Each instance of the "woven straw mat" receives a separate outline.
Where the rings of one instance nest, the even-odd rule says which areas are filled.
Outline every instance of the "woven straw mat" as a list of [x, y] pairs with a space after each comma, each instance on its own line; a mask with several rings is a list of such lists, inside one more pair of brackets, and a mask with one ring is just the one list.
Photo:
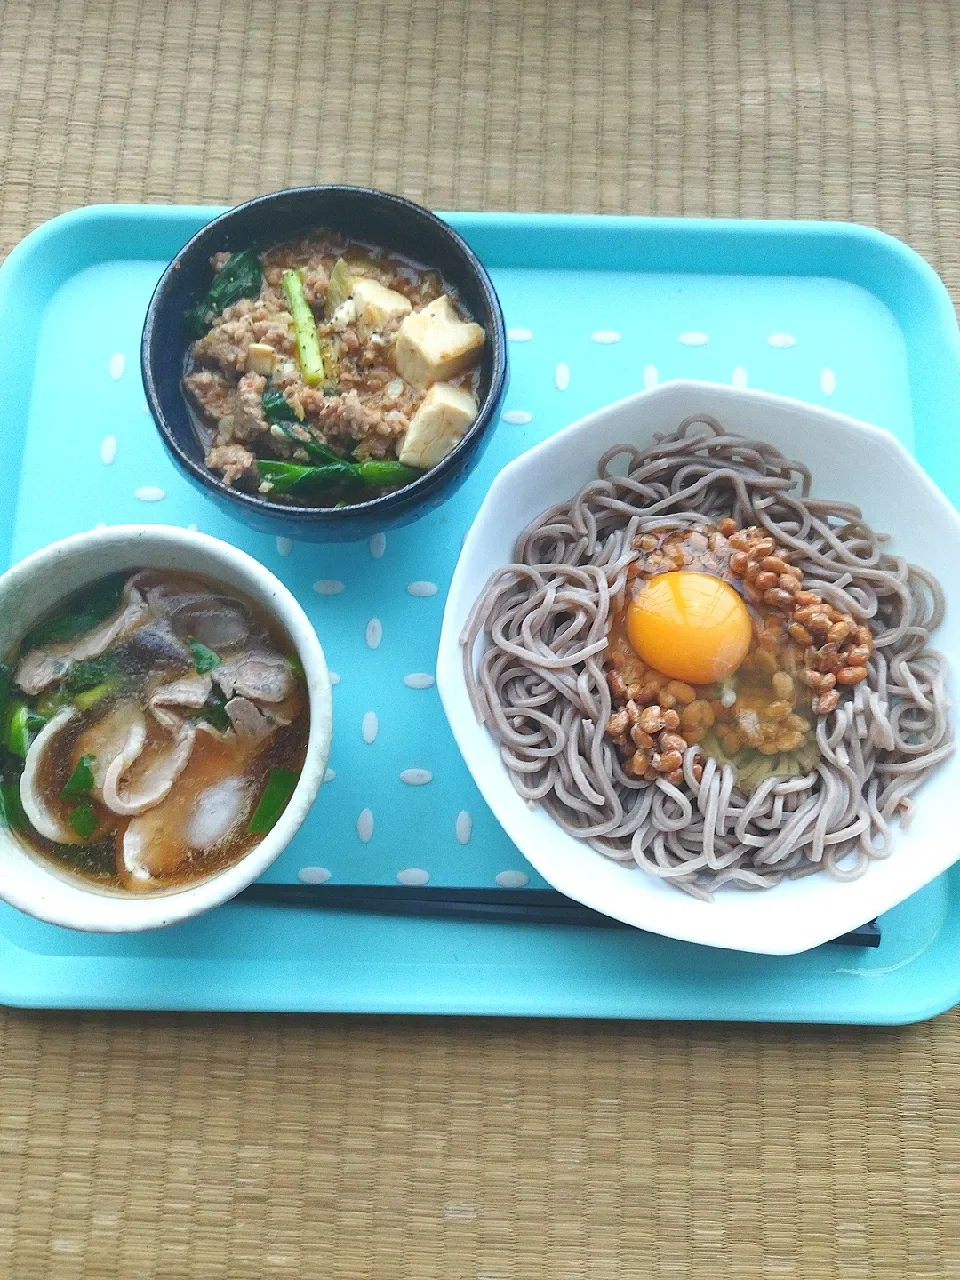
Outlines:
[[[354, 1018], [143, 1016], [0, 1013], [0, 1277], [376, 1280], [613, 1280], [626, 1277], [897, 1279], [960, 1276], [960, 1023], [954, 1014], [914, 1028], [883, 1030]], [[929, 258], [960, 297], [960, 6], [947, 0], [801, 1], [453, 0], [263, 0], [12, 0], [0, 6], [0, 250], [55, 213], [92, 201], [233, 202], [287, 184], [337, 179], [385, 186], [436, 207], [859, 219], [903, 237]]]

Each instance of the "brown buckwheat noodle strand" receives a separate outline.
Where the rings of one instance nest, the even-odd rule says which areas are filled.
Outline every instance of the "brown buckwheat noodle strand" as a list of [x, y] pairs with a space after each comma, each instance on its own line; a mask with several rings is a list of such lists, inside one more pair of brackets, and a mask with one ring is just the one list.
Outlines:
[[[944, 615], [943, 591], [929, 573], [883, 550], [884, 537], [869, 529], [855, 505], [809, 498], [811, 473], [767, 444], [730, 433], [711, 417], [694, 415], [645, 450], [617, 445], [598, 460], [598, 476], [570, 500], [543, 513], [517, 540], [514, 562], [492, 575], [475, 604], [461, 637], [466, 682], [477, 717], [494, 735], [517, 792], [529, 802], [541, 804], [563, 829], [619, 863], [634, 865], [700, 898], [727, 884], [755, 890], [822, 870], [838, 880], [852, 880], [891, 851], [891, 821], [910, 817], [911, 794], [954, 748], [944, 688], [944, 658], [927, 644]], [[602, 665], [611, 615], [623, 600], [635, 537], [644, 530], [716, 522], [729, 514], [742, 526], [759, 525], [790, 551], [807, 587], [872, 628], [875, 645], [867, 679], [818, 724], [819, 765], [804, 777], [765, 779], [749, 797], [736, 789], [734, 770], [707, 757], [699, 784], [692, 771], [697, 747], [686, 750], [683, 786], [628, 777], [605, 730], [612, 704]], [[627, 475], [613, 474], [611, 463], [626, 456]], [[475, 670], [475, 643], [482, 634], [487, 641]]]

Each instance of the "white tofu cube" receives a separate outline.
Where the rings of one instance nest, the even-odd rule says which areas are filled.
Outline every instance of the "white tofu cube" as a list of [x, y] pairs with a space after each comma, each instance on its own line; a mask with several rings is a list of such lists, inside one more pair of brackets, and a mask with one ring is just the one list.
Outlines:
[[358, 278], [355, 284], [352, 297], [356, 308], [358, 333], [361, 339], [365, 341], [375, 332], [381, 329], [392, 319], [409, 314], [412, 310], [412, 305], [408, 299], [398, 292], [391, 290], [372, 278]]
[[277, 362], [276, 350], [270, 344], [262, 343], [253, 343], [248, 347], [246, 362], [246, 372], [252, 372], [269, 377], [273, 372]]
[[443, 295], [419, 311], [405, 316], [397, 335], [395, 353], [397, 371], [411, 385], [421, 388], [449, 379], [470, 366], [478, 359], [484, 342], [484, 332], [480, 324], [463, 322], [456, 313], [447, 295]]
[[430, 388], [408, 427], [399, 456], [399, 461], [405, 465], [425, 469], [433, 467], [452, 451], [477, 417], [478, 408], [476, 400], [470, 391], [441, 381]]

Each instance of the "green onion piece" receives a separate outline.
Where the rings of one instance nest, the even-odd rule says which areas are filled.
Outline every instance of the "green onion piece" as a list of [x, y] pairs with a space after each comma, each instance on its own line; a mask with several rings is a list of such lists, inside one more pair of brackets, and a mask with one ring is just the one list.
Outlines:
[[252, 816], [247, 828], [248, 834], [264, 834], [273, 828], [286, 807], [299, 779], [299, 775], [291, 771], [280, 769], [271, 772], [265, 789], [258, 805]]
[[44, 644], [65, 642], [74, 639], [88, 631], [117, 610], [121, 600], [127, 575], [114, 575], [97, 584], [81, 596], [72, 612], [48, 618], [38, 624], [25, 636], [21, 646], [23, 653]]
[[69, 670], [64, 682], [64, 687], [69, 694], [78, 694], [91, 689], [104, 682], [113, 669], [113, 665], [102, 658], [79, 661]]
[[4, 728], [3, 743], [10, 752], [22, 759], [26, 758], [30, 743], [29, 720], [30, 711], [26, 703], [18, 701], [10, 705], [6, 716]]
[[219, 689], [215, 689], [207, 699], [203, 706], [195, 713], [197, 717], [204, 720], [221, 733], [226, 733], [232, 728], [231, 722], [225, 711], [227, 698]]
[[190, 636], [188, 643], [193, 657], [196, 673], [202, 675], [211, 671], [220, 664], [222, 660], [219, 655]]
[[290, 403], [280, 390], [270, 386], [262, 393], [262, 405], [265, 417], [269, 423], [276, 425], [286, 422], [297, 422], [297, 417], [295, 411]]
[[294, 332], [297, 342], [299, 362], [302, 376], [309, 385], [320, 385], [324, 379], [324, 367], [314, 317], [304, 293], [302, 281], [297, 271], [289, 268], [282, 273], [282, 284], [292, 313]]
[[241, 298], [254, 296], [259, 293], [262, 283], [262, 272], [257, 252], [251, 248], [232, 254], [221, 270], [216, 275], [206, 297], [184, 313], [184, 325], [193, 337], [201, 337], [209, 328], [216, 316]]
[[94, 687], [76, 696], [73, 701], [77, 709], [83, 711], [89, 710], [105, 698], [115, 693], [120, 686], [120, 681], [116, 679], [109, 679]]
[[28, 731], [32, 736], [38, 733], [47, 725], [47, 718], [32, 712], [28, 714], [27, 723]]
[[417, 469], [406, 466], [396, 461], [367, 459], [359, 464], [359, 479], [364, 483], [373, 485], [408, 484], [424, 473]]
[[96, 830], [99, 824], [97, 816], [92, 804], [88, 802], [83, 802], [68, 813], [68, 822], [74, 831], [82, 841], [88, 841]]
[[72, 799], [87, 794], [92, 790], [94, 783], [92, 768], [95, 759], [93, 755], [86, 754], [81, 757], [60, 793], [61, 799]]
[[285, 658], [286, 664], [291, 672], [296, 678], [305, 679], [305, 673], [302, 665], [297, 655], [291, 654]]
[[49, 689], [39, 695], [35, 704], [35, 713], [46, 721], [50, 719], [64, 706], [69, 704], [71, 699], [63, 690]]
[[28, 828], [29, 823], [23, 808], [17, 783], [5, 783], [0, 786], [0, 825], [10, 829], [19, 830]]

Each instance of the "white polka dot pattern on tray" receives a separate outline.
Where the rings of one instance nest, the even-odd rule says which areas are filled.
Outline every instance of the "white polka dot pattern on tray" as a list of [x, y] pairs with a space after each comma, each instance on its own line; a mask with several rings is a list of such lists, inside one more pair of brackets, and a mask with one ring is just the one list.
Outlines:
[[524, 328], [514, 327], [507, 330], [507, 336], [509, 341], [516, 343], [528, 342], [533, 338], [533, 334], [531, 330]]
[[317, 866], [307, 866], [301, 868], [298, 874], [298, 878], [302, 883], [316, 885], [321, 885], [328, 882], [331, 878], [332, 873], [328, 868]]
[[528, 884], [529, 878], [525, 873], [514, 870], [504, 870], [497, 874], [495, 878], [496, 882], [501, 888], [508, 889], [517, 889], [522, 888]]
[[690, 330], [680, 334], [678, 340], [684, 345], [691, 347], [697, 347], [706, 345], [709, 341], [709, 335], [703, 331]]
[[403, 677], [403, 684], [409, 688], [417, 690], [423, 690], [433, 687], [435, 683], [435, 677], [428, 673], [412, 673]]
[[459, 813], [455, 825], [455, 833], [457, 841], [462, 845], [468, 844], [471, 838], [473, 829], [473, 821], [469, 812], [464, 810]]
[[422, 886], [428, 883], [430, 877], [428, 872], [421, 868], [405, 868], [397, 873], [396, 879], [401, 884], [411, 886]]
[[612, 330], [597, 330], [592, 333], [591, 338], [593, 342], [602, 345], [610, 345], [618, 343], [621, 339], [621, 335], [618, 331]]
[[570, 369], [565, 363], [561, 362], [556, 365], [554, 377], [555, 384], [558, 390], [564, 391], [569, 387], [570, 379]]
[[323, 596], [329, 597], [341, 594], [346, 590], [345, 584], [341, 581], [336, 579], [321, 579], [314, 582], [314, 591]]
[[793, 335], [783, 332], [774, 332], [769, 335], [766, 341], [772, 347], [778, 349], [787, 349], [796, 345], [796, 339]]
[[372, 811], [368, 808], [364, 808], [358, 816], [356, 826], [357, 835], [362, 843], [368, 843], [372, 838], [374, 831], [374, 817]]
[[829, 368], [824, 368], [820, 376], [820, 386], [823, 394], [830, 396], [835, 392], [837, 384], [836, 377], [833, 371]]
[[118, 380], [123, 376], [125, 367], [125, 358], [123, 353], [117, 353], [113, 354], [109, 362], [109, 371], [110, 377], [114, 380]]
[[335, 771], [331, 768], [326, 768], [322, 782], [327, 783], [331, 782], [335, 779], [336, 775]]
[[362, 725], [362, 736], [365, 743], [371, 744], [376, 740], [379, 730], [379, 724], [377, 715], [374, 711], [369, 711], [364, 714]]
[[277, 536], [276, 541], [276, 550], [281, 557], [288, 557], [291, 553], [293, 544], [290, 538], [282, 536]]
[[328, 674], [331, 686], [337, 686], [341, 682], [341, 678], [339, 674], [333, 671], [328, 671]]
[[415, 787], [425, 785], [429, 783], [433, 780], [433, 775], [428, 770], [420, 768], [409, 768], [400, 773], [400, 781], [407, 785]]
[[109, 466], [115, 461], [117, 453], [117, 443], [116, 438], [112, 435], [107, 435], [101, 443], [99, 452], [102, 463]]
[[371, 556], [375, 559], [380, 559], [384, 554], [386, 547], [386, 535], [382, 532], [376, 532], [369, 540], [368, 546]]
[[378, 617], [373, 617], [368, 622], [365, 629], [365, 642], [370, 649], [375, 650], [378, 648], [382, 640], [382, 625]]
[[526, 425], [533, 420], [533, 415], [527, 411], [521, 410], [509, 410], [501, 413], [501, 420], [511, 425]]
[[732, 385], [738, 389], [746, 389], [748, 386], [748, 376], [747, 371], [743, 366], [737, 365], [732, 372], [731, 381]]
[[409, 595], [415, 597], [421, 597], [425, 598], [435, 596], [438, 592], [438, 585], [429, 581], [415, 581], [408, 584], [406, 590]]
[[165, 492], [161, 487], [150, 485], [145, 485], [137, 489], [133, 496], [140, 501], [152, 503], [162, 501], [166, 496]]

